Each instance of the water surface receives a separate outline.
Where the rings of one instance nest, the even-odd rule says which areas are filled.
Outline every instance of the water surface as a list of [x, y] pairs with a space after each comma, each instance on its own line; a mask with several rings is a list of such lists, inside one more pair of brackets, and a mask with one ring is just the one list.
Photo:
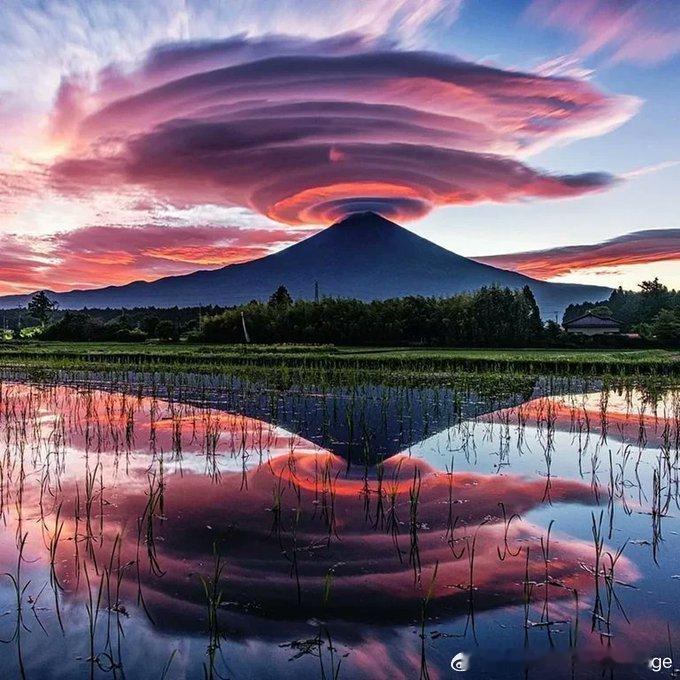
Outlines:
[[456, 675], [449, 665], [458, 653], [468, 654], [474, 678], [658, 677], [647, 668], [648, 658], [672, 656], [669, 641], [680, 640], [676, 613], [680, 604], [677, 519], [680, 392], [673, 389], [617, 389], [597, 383], [536, 380], [492, 394], [477, 390], [388, 388], [374, 385], [336, 389], [268, 388], [196, 377], [179, 389], [141, 379], [127, 384], [85, 374], [76, 379], [47, 383], [7, 378], [0, 386], [0, 572], [0, 656], [3, 677], [227, 678], [441, 678]]

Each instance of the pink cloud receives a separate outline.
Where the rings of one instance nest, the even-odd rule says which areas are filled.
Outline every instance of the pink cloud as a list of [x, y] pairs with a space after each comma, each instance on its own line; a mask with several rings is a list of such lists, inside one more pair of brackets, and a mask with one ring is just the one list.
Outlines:
[[562, 140], [598, 134], [627, 121], [639, 104], [633, 97], [605, 95], [586, 81], [503, 70], [428, 52], [408, 52], [379, 46], [358, 36], [343, 36], [316, 42], [278, 37], [164, 46], [153, 51], [141, 68], [126, 74], [112, 68], [102, 75], [99, 88], [84, 96], [81, 82], [63, 84], [53, 116], [56, 134], [69, 143], [69, 150], [51, 169], [52, 182], [60, 191], [78, 194], [128, 186], [140, 187], [160, 199], [183, 204], [211, 203], [246, 207], [288, 224], [327, 222], [359, 209], [372, 209], [392, 217], [418, 217], [439, 205], [570, 197], [607, 188], [617, 179], [602, 171], [560, 176], [526, 166], [519, 158]]
[[31, 247], [26, 243], [25, 239], [21, 239], [15, 235], [0, 236], [0, 290], [6, 294], [21, 293], [35, 289], [45, 284], [45, 280], [42, 272], [48, 260], [38, 250]]
[[21, 204], [44, 189], [45, 181], [43, 169], [34, 164], [25, 169], [9, 171], [0, 170], [0, 214], [8, 215], [18, 209]]
[[57, 291], [123, 283], [133, 280], [153, 280], [164, 276], [188, 273], [200, 268], [214, 268], [263, 256], [269, 253], [274, 247], [292, 242], [307, 234], [284, 229], [201, 226], [167, 227], [159, 225], [148, 225], [141, 227], [94, 226], [44, 237], [27, 238], [14, 235], [0, 236], [0, 290], [5, 293], [21, 293], [47, 287]]
[[659, 229], [634, 232], [600, 243], [496, 255], [474, 257], [475, 260], [501, 268], [517, 271], [532, 277], [542, 279], [549, 279], [567, 274], [578, 270], [666, 261], [680, 260], [680, 229]]
[[527, 12], [529, 18], [538, 20], [545, 25], [575, 34], [582, 41], [577, 54], [584, 56], [606, 52], [612, 62], [629, 62], [652, 64], [671, 58], [680, 51], [680, 5], [674, 0], [533, 0]]

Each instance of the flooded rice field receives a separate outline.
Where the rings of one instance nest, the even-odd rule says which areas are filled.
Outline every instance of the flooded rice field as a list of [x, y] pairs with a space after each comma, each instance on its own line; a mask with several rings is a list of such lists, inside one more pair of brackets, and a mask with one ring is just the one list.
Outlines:
[[621, 384], [571, 379], [522, 379], [507, 385], [407, 389], [377, 385], [307, 388], [250, 383], [234, 379], [187, 376], [175, 382], [143, 374], [123, 378], [82, 373], [44, 381], [6, 374], [0, 385], [0, 672], [2, 678], [447, 678], [466, 670], [474, 678], [673, 678], [673, 649], [680, 649], [679, 473], [680, 390], [667, 385]]

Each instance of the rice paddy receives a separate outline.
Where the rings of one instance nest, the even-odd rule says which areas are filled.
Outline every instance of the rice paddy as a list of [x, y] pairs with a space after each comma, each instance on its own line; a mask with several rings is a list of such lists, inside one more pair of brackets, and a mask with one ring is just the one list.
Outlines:
[[36, 341], [0, 344], [0, 367], [20, 367], [107, 370], [163, 370], [175, 372], [230, 373], [237, 371], [251, 377], [255, 371], [287, 372], [300, 382], [318, 382], [326, 374], [332, 374], [334, 380], [364, 382], [368, 379], [381, 382], [396, 376], [408, 381], [438, 381], [462, 372], [539, 373], [581, 375], [678, 375], [680, 371], [680, 352], [665, 350], [464, 349], [439, 348], [341, 347], [330, 345], [199, 345], [183, 343], [158, 344], [47, 342]]
[[648, 659], [669, 658], [674, 669], [673, 649], [680, 643], [679, 507], [680, 388], [671, 375], [591, 377], [468, 372], [423, 380], [361, 380], [358, 372], [257, 370], [172, 372], [148, 367], [34, 366], [7, 365], [0, 377], [0, 662], [2, 678], [442, 678], [464, 663], [479, 678], [649, 678]]

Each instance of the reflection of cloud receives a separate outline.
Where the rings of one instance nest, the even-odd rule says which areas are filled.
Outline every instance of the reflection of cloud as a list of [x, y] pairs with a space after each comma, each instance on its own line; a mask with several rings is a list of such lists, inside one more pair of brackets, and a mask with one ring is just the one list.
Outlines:
[[578, 270], [676, 260], [680, 259], [680, 229], [657, 229], [634, 232], [599, 243], [560, 247], [543, 250], [475, 257], [478, 261], [498, 267], [520, 272], [529, 276], [541, 279], [549, 279], [567, 274]]
[[[365, 515], [364, 480], [335, 476], [346, 468], [345, 461], [333, 455], [302, 453], [279, 457], [247, 474], [245, 481], [239, 472], [223, 474], [218, 485], [202, 474], [167, 475], [164, 501], [169, 519], [155, 529], [163, 541], [157, 544], [159, 564], [165, 573], [160, 579], [143, 569], [145, 597], [153, 612], [155, 604], [174, 621], [174, 611], [201, 600], [200, 584], [186, 575], [204, 573], [210, 561], [213, 541], [224, 541], [225, 597], [235, 612], [256, 608], [273, 617], [295, 619], [318, 615], [351, 620], [370, 620], [377, 623], [412, 618], [423, 593], [414, 583], [414, 572], [408, 561], [409, 494], [415, 468], [423, 475], [418, 520], [422, 527], [418, 539], [424, 582], [429, 582], [435, 562], [439, 563], [434, 595], [437, 604], [461, 612], [467, 607], [468, 562], [465, 558], [455, 559], [447, 542], [448, 478], [421, 461], [402, 456], [386, 461], [385, 481], [398, 474], [395, 508], [400, 525], [401, 561], [390, 532], [375, 528]], [[456, 472], [453, 492], [460, 524], [453, 534], [455, 550], [460, 550], [485, 518], [495, 518], [478, 531], [475, 560], [475, 602], [481, 608], [501, 606], [521, 601], [524, 554], [499, 561], [496, 548], [503, 545], [506, 530], [498, 515], [498, 499], [505, 499], [507, 513], [525, 513], [542, 503], [546, 481]], [[571, 588], [587, 591], [592, 579], [578, 564], [593, 562], [591, 545], [566, 537], [555, 537], [551, 551], [554, 557], [550, 575]], [[106, 531], [112, 536], [142, 513], [146, 497], [122, 488], [116, 491], [116, 503], [106, 512]], [[543, 529], [526, 521], [514, 520], [507, 534], [511, 547], [532, 545], [531, 571], [537, 578], [542, 566], [538, 541]], [[585, 483], [554, 479], [551, 492], [553, 502], [592, 502], [592, 489]], [[298, 492], [292, 482], [299, 484], [301, 516], [296, 529], [301, 600], [298, 605], [296, 582], [291, 578], [292, 522]], [[334, 479], [335, 534], [327, 545], [329, 529], [322, 515], [323, 503], [330, 503], [330, 487], [325, 489], [321, 478], [325, 469]], [[282, 493], [281, 544], [272, 528], [272, 497], [276, 487]], [[134, 555], [137, 535], [129, 531], [123, 538], [123, 558]], [[332, 572], [332, 599], [322, 606], [326, 576]], [[555, 587], [554, 598], [568, 597], [569, 592]], [[621, 573], [633, 576], [632, 566], [626, 562]], [[376, 479], [369, 481], [370, 494], [376, 494]]]
[[546, 25], [575, 34], [582, 40], [577, 54], [584, 56], [603, 52], [608, 54], [611, 61], [651, 64], [671, 58], [680, 51], [680, 11], [676, 0], [573, 0], [533, 0], [527, 12], [529, 18], [538, 20]]
[[635, 391], [630, 394], [620, 395], [596, 392], [578, 395], [542, 397], [529, 401], [518, 406], [499, 410], [479, 418], [488, 422], [512, 420], [529, 425], [545, 425], [549, 422], [554, 429], [583, 435], [606, 436], [611, 439], [634, 443], [645, 443], [654, 446], [661, 446], [666, 436], [673, 440], [672, 432], [677, 432], [677, 405], [671, 397], [663, 397], [658, 401], [646, 403], [641, 392]]
[[[450, 476], [405, 453], [386, 460], [381, 482], [375, 468], [346, 475], [346, 461], [257, 419], [141, 397], [59, 386], [47, 389], [5, 386], [2, 395], [7, 415], [24, 408], [28, 424], [37, 418], [40, 426], [21, 430], [33, 437], [39, 433], [46, 448], [64, 439], [63, 467], [49, 504], [60, 505], [64, 527], [55, 567], [69, 598], [80, 599], [85, 583], [74, 571], [74, 533], [84, 537], [82, 506], [77, 514], [75, 504], [87, 469], [104, 495], [95, 499], [97, 538], [79, 556], [106, 565], [116, 538], [120, 536], [120, 563], [128, 565], [123, 571], [122, 598], [127, 603], [135, 600], [139, 578], [146, 603], [159, 627], [186, 631], [204, 627], [205, 596], [198, 575], [206, 576], [211, 569], [215, 542], [224, 556], [224, 615], [235, 635], [266, 634], [259, 618], [294, 621], [313, 617], [336, 619], [352, 638], [362, 636], [349, 625], [357, 620], [387, 625], [413, 620], [438, 563], [432, 606], [454, 616], [468, 610], [469, 563], [466, 556], [454, 557], [449, 541], [458, 553], [475, 534], [474, 601], [478, 608], [495, 608], [522, 602], [526, 552], [500, 560], [497, 551], [507, 541], [512, 551], [530, 546], [529, 574], [539, 581], [544, 569], [539, 541], [546, 529], [519, 517], [504, 526], [497, 502], [504, 501], [507, 514], [525, 515], [543, 504], [546, 479], [460, 471]], [[592, 544], [554, 533], [551, 543], [550, 575], [554, 581], [549, 593], [554, 602], [570, 596], [569, 587], [588, 593], [594, 579], [580, 564], [593, 564]], [[594, 499], [592, 488], [585, 482], [552, 478], [551, 502], [590, 504]], [[415, 579], [409, 534], [412, 490], [417, 476], [421, 480], [416, 514], [418, 555], [422, 568], [422, 583]], [[39, 515], [39, 503], [46, 503], [39, 477], [30, 475], [22, 499], [24, 516]], [[616, 573], [624, 581], [637, 577], [633, 565], [623, 556]], [[45, 548], [38, 530], [29, 544], [32, 559]], [[148, 555], [155, 553], [161, 574], [151, 571]], [[162, 488], [162, 504], [148, 505], [159, 494]], [[166, 451], [162, 469], [157, 457]], [[138, 551], [138, 525], [143, 539]], [[80, 516], [78, 529], [72, 518]]]
[[515, 158], [565, 139], [599, 134], [627, 120], [638, 107], [634, 98], [604, 95], [585, 81], [502, 70], [432, 53], [399, 51], [358, 36], [347, 35], [315, 42], [277, 37], [254, 40], [235, 38], [220, 42], [170, 45], [153, 51], [142, 67], [130, 73], [107, 72], [98, 91], [83, 91], [81, 82], [64, 81], [54, 114], [55, 134], [67, 142], [70, 149], [52, 169], [53, 182], [63, 191], [78, 193], [123, 185], [139, 185], [176, 203], [210, 203], [247, 206], [280, 221], [293, 224], [327, 222], [353, 211], [371, 209], [393, 216], [419, 217], [436, 205], [575, 196], [608, 187], [615, 179], [604, 173], [553, 175], [528, 167]]

